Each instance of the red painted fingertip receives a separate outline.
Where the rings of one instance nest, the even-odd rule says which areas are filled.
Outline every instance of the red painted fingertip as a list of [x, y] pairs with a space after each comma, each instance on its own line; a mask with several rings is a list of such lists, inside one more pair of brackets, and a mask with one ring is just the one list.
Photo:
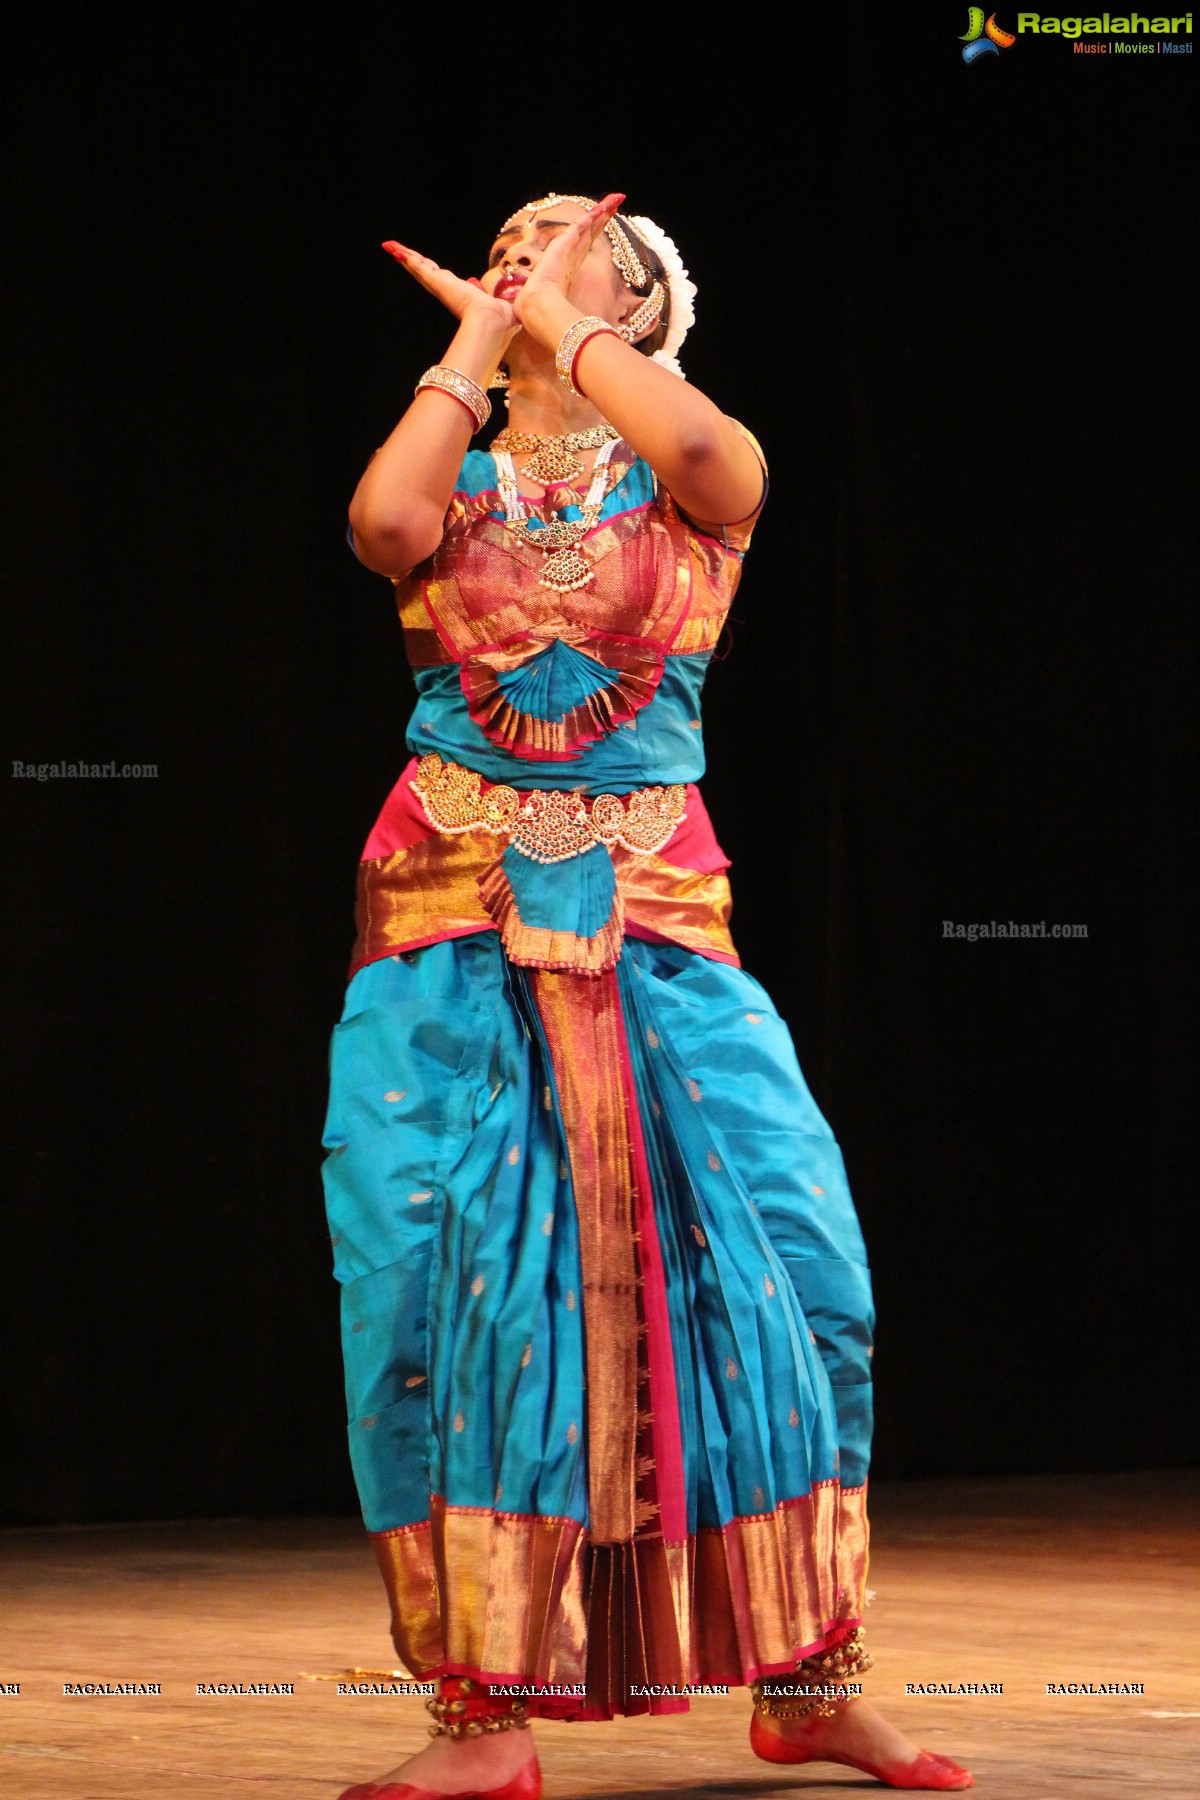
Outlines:
[[401, 259], [409, 253], [407, 248], [395, 240], [383, 241], [381, 247], [394, 257]]
[[475, 277], [467, 278], [468, 284], [486, 292], [480, 279]]

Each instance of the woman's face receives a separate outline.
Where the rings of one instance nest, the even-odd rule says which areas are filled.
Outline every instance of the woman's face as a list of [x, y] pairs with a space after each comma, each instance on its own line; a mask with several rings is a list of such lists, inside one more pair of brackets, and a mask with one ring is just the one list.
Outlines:
[[[573, 201], [557, 200], [536, 211], [523, 211], [493, 240], [483, 284], [487, 292], [511, 301], [553, 239], [575, 222], [587, 216], [586, 209]], [[572, 284], [570, 298], [585, 313], [616, 322], [624, 296], [624, 282], [613, 262], [611, 246], [605, 232], [598, 233]]]

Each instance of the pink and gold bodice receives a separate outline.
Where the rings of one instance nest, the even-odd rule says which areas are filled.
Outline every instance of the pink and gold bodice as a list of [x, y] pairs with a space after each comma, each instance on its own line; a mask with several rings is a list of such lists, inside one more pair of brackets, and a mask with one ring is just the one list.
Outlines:
[[[735, 592], [756, 515], [715, 537], [693, 526], [626, 444], [615, 445], [601, 512], [579, 546], [593, 574], [585, 586], [565, 593], [541, 584], [546, 555], [507, 525], [490, 453], [467, 454], [436, 553], [395, 584], [397, 608], [419, 697], [406, 734], [413, 757], [375, 824], [360, 867], [359, 933], [351, 968], [397, 949], [476, 929], [497, 928], [514, 958], [587, 973], [612, 964], [625, 929], [684, 943], [702, 953], [737, 961], [728, 933], [727, 861], [716, 844], [695, 784], [705, 769], [699, 692]], [[653, 788], [679, 807], [679, 828], [649, 849], [591, 827], [591, 809], [601, 818]], [[488, 824], [549, 790], [549, 799], [530, 806], [529, 819], [561, 818], [583, 848], [539, 860], [525, 836]], [[476, 823], [450, 827], [431, 799], [447, 765], [475, 779], [480, 799]]]

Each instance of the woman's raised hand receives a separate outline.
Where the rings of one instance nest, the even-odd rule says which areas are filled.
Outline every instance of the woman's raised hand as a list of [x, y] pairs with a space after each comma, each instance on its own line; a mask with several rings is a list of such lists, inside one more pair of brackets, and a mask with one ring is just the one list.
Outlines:
[[611, 193], [593, 207], [585, 217], [561, 232], [551, 240], [513, 302], [516, 319], [524, 324], [526, 308], [536, 307], [537, 299], [550, 291], [569, 298], [576, 277], [594, 242], [623, 202], [625, 194]]
[[464, 279], [437, 264], [431, 259], [390, 239], [381, 245], [421, 285], [443, 303], [453, 316], [461, 320], [470, 308], [474, 316], [487, 316], [510, 337], [519, 329], [519, 321], [511, 303], [488, 293], [476, 278]]

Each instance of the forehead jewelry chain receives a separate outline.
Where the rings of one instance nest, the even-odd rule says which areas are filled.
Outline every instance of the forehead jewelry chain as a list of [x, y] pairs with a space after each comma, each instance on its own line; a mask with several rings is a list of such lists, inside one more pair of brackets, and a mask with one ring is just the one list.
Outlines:
[[507, 450], [494, 451], [498, 485], [504, 505], [507, 526], [521, 541], [546, 554], [538, 585], [563, 595], [587, 586], [593, 578], [594, 570], [579, 546], [583, 537], [597, 522], [607, 487], [608, 465], [618, 439], [615, 435], [601, 449], [596, 459], [591, 483], [581, 508], [582, 516], [579, 520], [567, 520], [559, 517], [535, 527], [530, 522], [530, 510], [519, 493], [511, 452]]
[[573, 453], [580, 450], [597, 449], [607, 443], [617, 441], [620, 435], [612, 425], [601, 423], [585, 429], [561, 435], [550, 435], [519, 431], [507, 426], [495, 436], [490, 447], [494, 451], [536, 452], [525, 465], [524, 472], [533, 480], [543, 485], [571, 479], [582, 472], [583, 464]]
[[[614, 262], [629, 285], [635, 288], [643, 287], [649, 281], [649, 275], [633, 247], [619, 218], [614, 216], [605, 223], [604, 230], [609, 240]], [[536, 214], [560, 201], [568, 201], [590, 210], [595, 203], [586, 197], [577, 195], [563, 195], [553, 192], [539, 200], [528, 203], [507, 219], [501, 230], [506, 231], [513, 227], [522, 213]]]

